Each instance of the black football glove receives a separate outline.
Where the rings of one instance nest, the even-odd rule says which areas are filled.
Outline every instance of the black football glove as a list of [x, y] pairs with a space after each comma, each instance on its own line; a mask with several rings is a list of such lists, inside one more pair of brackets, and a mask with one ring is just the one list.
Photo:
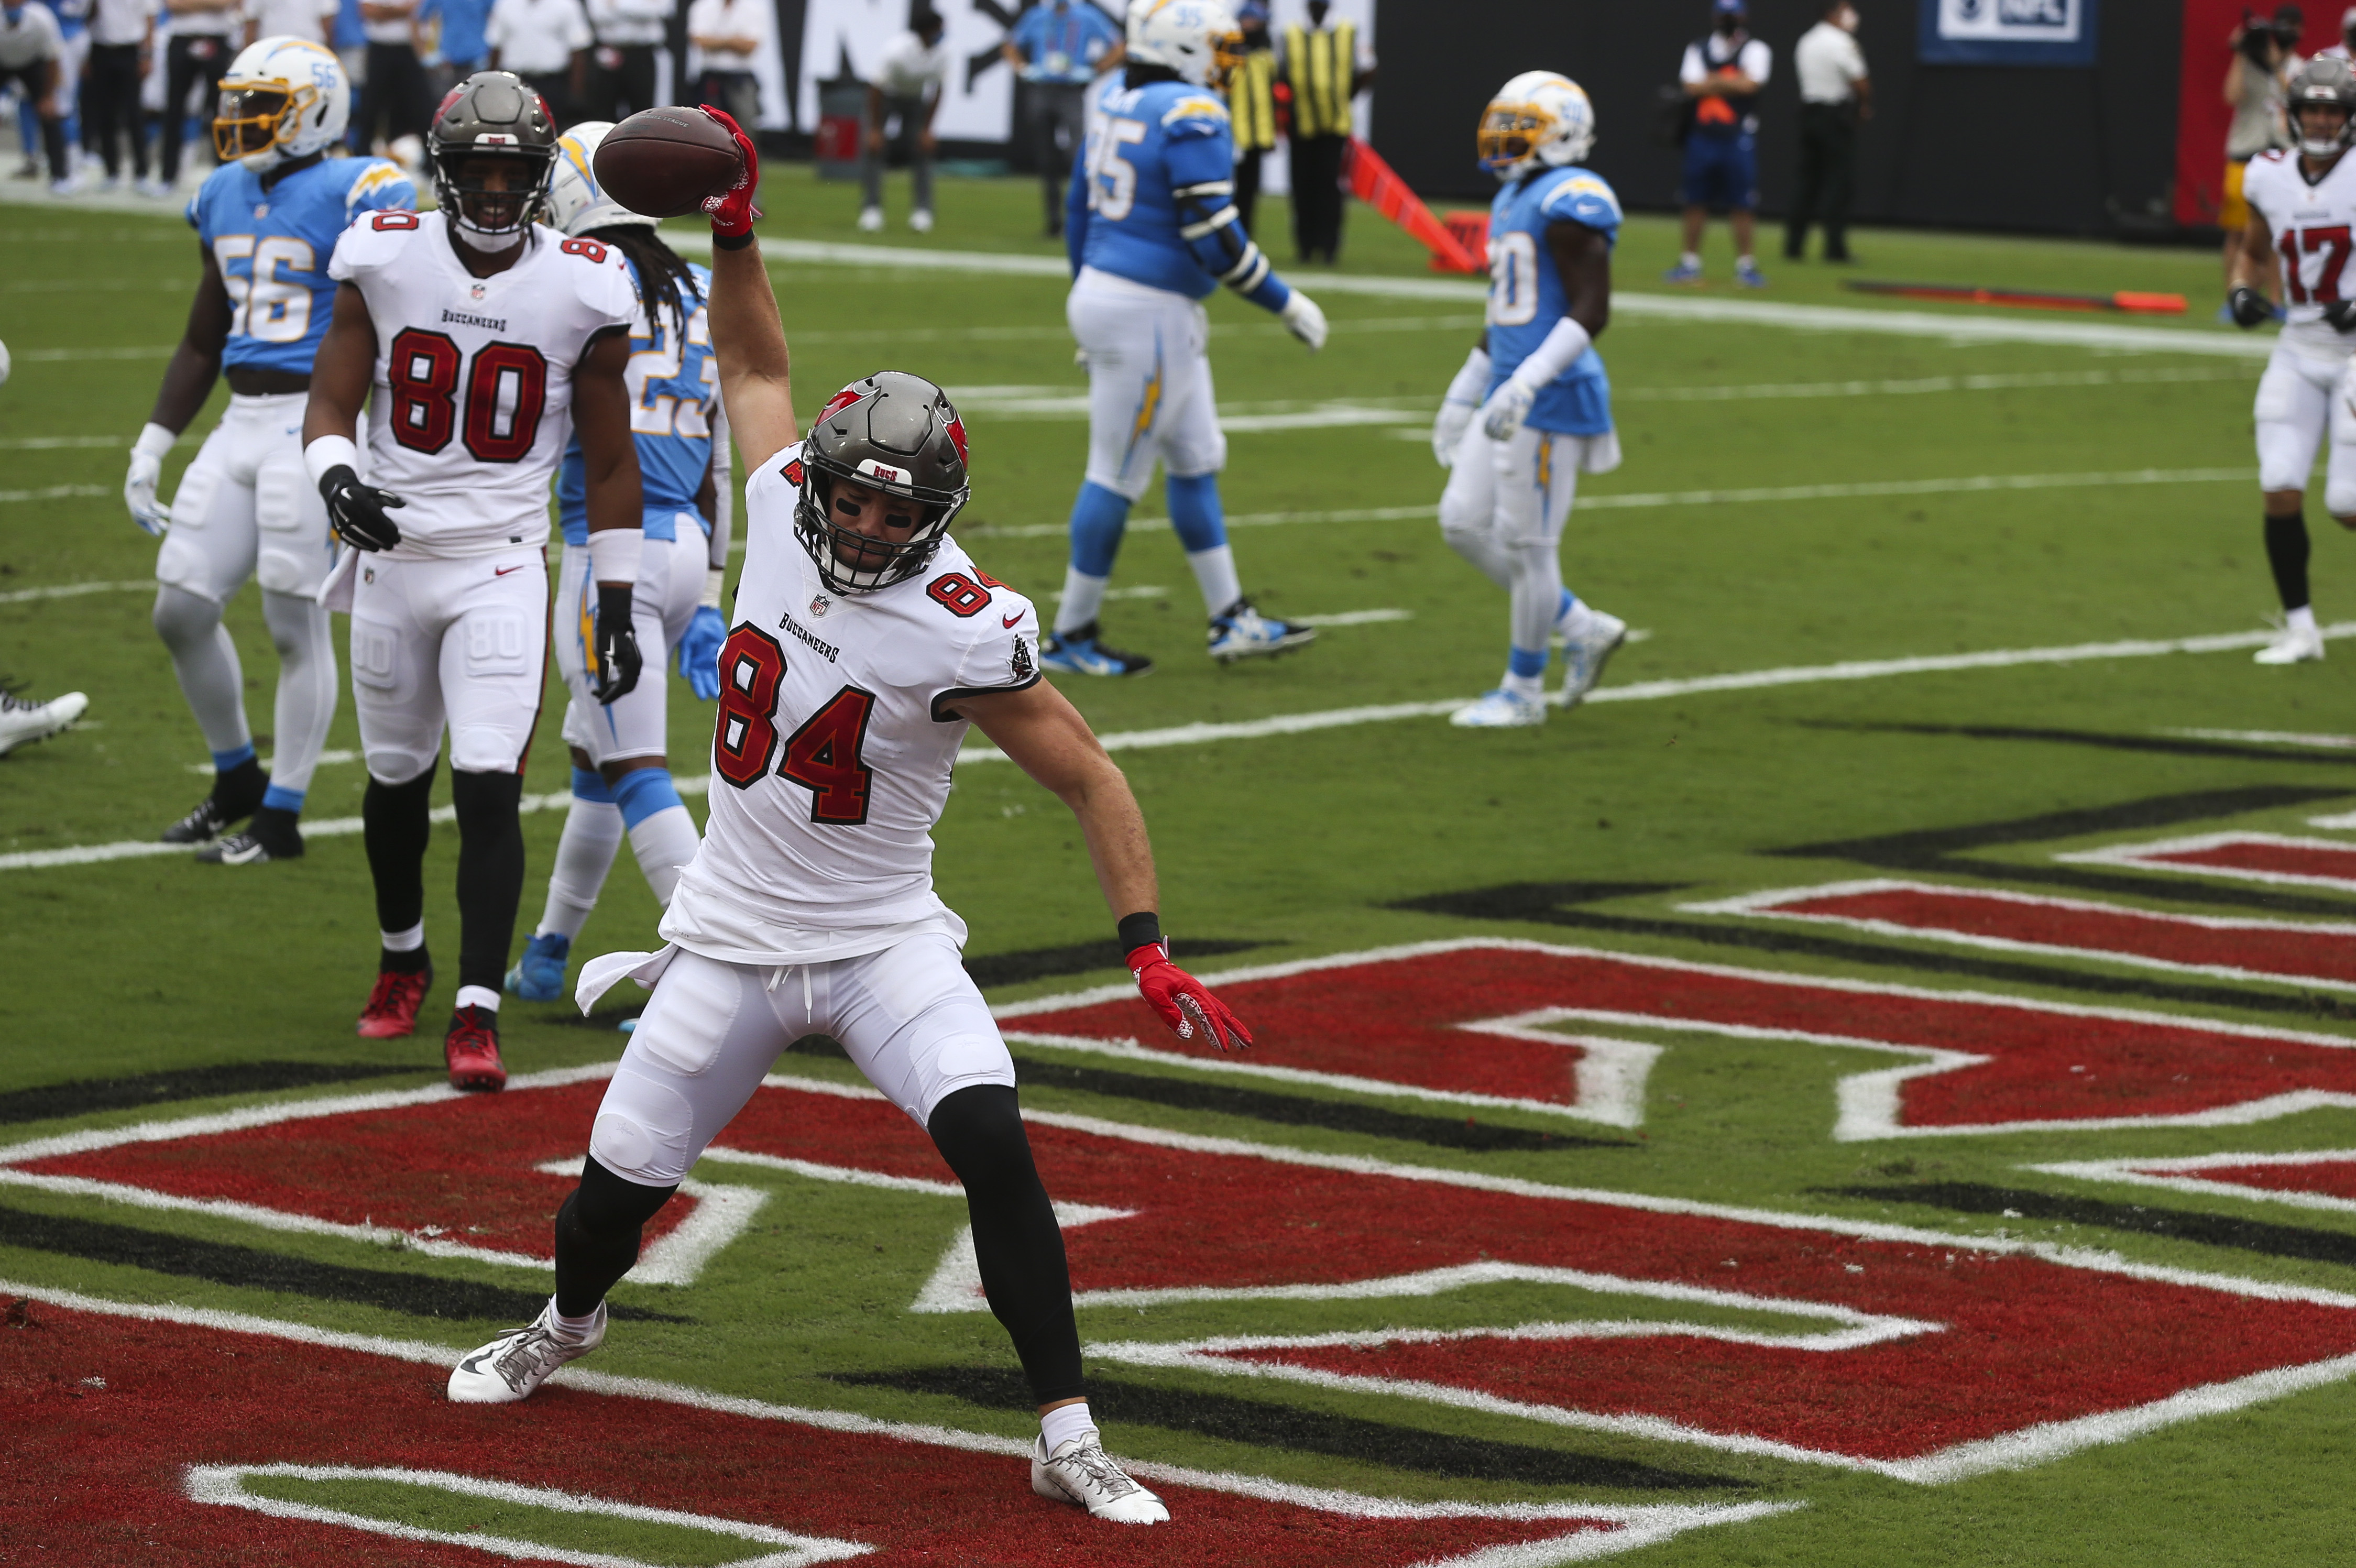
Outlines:
[[632, 585], [598, 584], [594, 648], [596, 672], [591, 693], [600, 704], [609, 704], [634, 691], [642, 672], [642, 659], [632, 623]]
[[2326, 304], [2323, 308], [2323, 318], [2337, 331], [2344, 334], [2356, 330], [2356, 300], [2340, 299]]
[[2245, 329], [2252, 328], [2271, 318], [2273, 314], [2273, 306], [2264, 295], [2254, 288], [2244, 285], [2235, 287], [2229, 293], [2227, 306], [2234, 324]]
[[351, 467], [338, 464], [323, 475], [318, 484], [334, 530], [341, 540], [359, 550], [373, 553], [392, 549], [400, 543], [401, 532], [387, 512], [405, 506], [405, 502], [393, 493], [361, 483]]

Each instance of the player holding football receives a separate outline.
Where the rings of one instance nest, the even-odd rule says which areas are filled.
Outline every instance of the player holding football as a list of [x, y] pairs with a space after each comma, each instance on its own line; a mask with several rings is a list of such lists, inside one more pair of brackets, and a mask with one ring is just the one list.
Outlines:
[[2274, 307], [2262, 290], [2268, 278], [2279, 275], [2287, 317], [2258, 386], [2254, 411], [2267, 554], [2284, 609], [2284, 629], [2254, 657], [2260, 664], [2281, 665], [2324, 659], [2325, 645], [2312, 609], [2308, 575], [2310, 543], [2303, 515], [2304, 497], [2319, 444], [2330, 433], [2326, 505], [2341, 525], [2356, 529], [2356, 414], [2346, 403], [2346, 381], [2356, 343], [2356, 280], [2350, 233], [2356, 225], [2356, 161], [2347, 158], [2356, 111], [2356, 73], [2346, 60], [2320, 57], [2303, 67], [2287, 87], [2288, 113], [2297, 148], [2260, 153], [2247, 164], [2243, 190], [2252, 216], [2232, 262], [2228, 309], [2245, 330], [2271, 318]]
[[1104, 676], [1143, 674], [1151, 660], [1102, 644], [1098, 621], [1130, 507], [1149, 484], [1158, 457], [1167, 468], [1166, 503], [1209, 613], [1208, 652], [1221, 661], [1278, 652], [1312, 640], [1313, 628], [1261, 616], [1244, 595], [1224, 525], [1216, 477], [1226, 459], [1206, 353], [1207, 317], [1199, 302], [1222, 284], [1277, 316], [1312, 351], [1323, 347], [1328, 328], [1315, 302], [1282, 282], [1248, 234], [1233, 202], [1234, 155], [1228, 113], [1218, 93], [1229, 63], [1241, 57], [1238, 27], [1222, 0], [1140, 0], [1129, 13], [1125, 84], [1104, 96], [1087, 131], [1087, 177], [1072, 181], [1066, 233], [1074, 282], [1066, 313], [1090, 378], [1089, 460], [1070, 519], [1071, 554], [1062, 599], [1041, 656], [1050, 669]]
[[[335, 55], [316, 43], [273, 36], [246, 48], [221, 78], [213, 133], [220, 163], [186, 208], [199, 236], [201, 272], [197, 295], [148, 421], [132, 449], [123, 494], [134, 521], [161, 537], [153, 620], [214, 760], [216, 780], [204, 800], [162, 834], [163, 842], [205, 845], [198, 858], [233, 865], [291, 858], [305, 852], [297, 821], [336, 707], [337, 672], [327, 613], [315, 598], [334, 561], [334, 541], [301, 460], [301, 412], [337, 287], [327, 268], [340, 234], [362, 212], [414, 207], [414, 186], [393, 164], [369, 158], [325, 160], [344, 134], [351, 92]], [[279, 658], [272, 772], [259, 763], [243, 703], [244, 674], [222, 610], [249, 578], [259, 578], [265, 622]], [[206, 403], [216, 376], [227, 375], [230, 406], [186, 471], [168, 510], [155, 496], [164, 456]], [[233, 823], [252, 819], [244, 831], [221, 837]]]
[[[725, 631], [720, 604], [731, 538], [729, 439], [719, 408], [708, 311], [709, 271], [680, 259], [658, 234], [655, 221], [617, 204], [598, 187], [591, 165], [611, 123], [576, 124], [560, 139], [548, 216], [566, 234], [608, 246], [621, 254], [636, 282], [644, 315], [632, 335], [626, 377], [643, 491], [644, 549], [632, 604], [640, 646], [677, 651], [678, 668], [699, 700], [718, 695], [717, 655]], [[594, 614], [581, 443], [576, 435], [561, 468], [558, 490], [563, 546], [557, 589], [556, 662], [571, 693], [562, 733], [571, 748], [573, 797], [552, 870], [545, 912], [505, 985], [529, 1001], [561, 997], [570, 947], [590, 915], [625, 832], [656, 899], [667, 905], [680, 871], [694, 854], [699, 836], [667, 767], [667, 682], [653, 677], [607, 705], [595, 701]]]
[[[620, 255], [597, 242], [557, 238], [534, 223], [550, 187], [557, 133], [541, 98], [510, 72], [474, 73], [445, 97], [428, 135], [428, 155], [440, 211], [367, 218], [343, 236], [329, 271], [341, 283], [305, 414], [304, 457], [338, 534], [352, 546], [322, 597], [350, 613], [354, 694], [369, 779], [362, 811], [382, 943], [379, 978], [357, 1027], [368, 1038], [410, 1035], [432, 976], [422, 918], [432, 779], [446, 725], [460, 840], [456, 889], [461, 918], [459, 979], [444, 1053], [454, 1086], [493, 1090], [505, 1084], [495, 1024], [525, 868], [519, 810], [521, 773], [541, 703], [550, 602], [544, 554], [549, 483], [575, 421], [582, 435], [589, 547], [596, 580], [594, 698], [608, 703], [630, 692], [640, 671], [631, 615], [642, 547], [639, 478], [623, 378], [638, 300]], [[371, 485], [357, 478], [356, 421], [367, 401]]]
[[747, 181], [715, 209], [712, 319], [724, 404], [748, 465], [746, 557], [725, 647], [708, 831], [664, 918], [662, 952], [614, 954], [585, 965], [577, 993], [584, 1008], [626, 972], [654, 991], [594, 1120], [581, 1183], [556, 1216], [556, 1294], [537, 1321], [466, 1356], [449, 1377], [448, 1397], [467, 1403], [519, 1401], [605, 1336], [605, 1292], [633, 1266], [646, 1224], [795, 1038], [821, 1031], [840, 1041], [873, 1084], [925, 1127], [967, 1190], [981, 1278], [992, 1310], [1012, 1336], [1043, 1415], [1031, 1473], [1035, 1491], [1121, 1523], [1166, 1520], [1164, 1505], [1106, 1456], [1087, 1405], [1064, 1245], [1019, 1117], [1012, 1063], [988, 1007], [958, 961], [966, 929], [932, 889], [930, 836], [969, 725], [981, 731], [1076, 813], [1142, 994], [1181, 1035], [1248, 1046], [1249, 1036], [1215, 996], [1169, 961], [1146, 828], [1127, 783], [1068, 701], [1040, 679], [1033, 607], [980, 569], [946, 532], [969, 496], [965, 433], [942, 390], [915, 375], [884, 371], [841, 390], [798, 444], [778, 308], [751, 230], [752, 145], [743, 142]]
[[1580, 472], [1610, 473], [1622, 460], [1610, 413], [1608, 378], [1592, 345], [1610, 316], [1610, 261], [1622, 215], [1612, 188], [1580, 165], [1594, 142], [1594, 113], [1581, 88], [1557, 73], [1532, 70], [1510, 80], [1485, 109], [1477, 135], [1481, 163], [1505, 184], [1490, 212], [1490, 284], [1485, 331], [1448, 390], [1432, 430], [1435, 456], [1451, 473], [1439, 507], [1447, 542], [1510, 595], [1510, 649], [1502, 685], [1451, 715], [1462, 728], [1538, 725], [1547, 717], [1543, 681], [1551, 637], [1564, 640], [1565, 673], [1558, 702], [1574, 705], [1593, 687], [1627, 634], [1625, 623], [1579, 600], [1562, 583], [1558, 551]]

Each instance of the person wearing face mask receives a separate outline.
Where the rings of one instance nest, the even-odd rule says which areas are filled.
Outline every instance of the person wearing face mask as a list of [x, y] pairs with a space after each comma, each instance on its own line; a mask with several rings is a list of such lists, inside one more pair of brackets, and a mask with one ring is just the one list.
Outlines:
[[1859, 15], [1849, 0], [1835, 0], [1795, 47], [1794, 62], [1802, 97], [1800, 159], [1794, 199], [1785, 231], [1784, 258], [1795, 261], [1803, 258], [1807, 231], [1813, 220], [1823, 223], [1825, 261], [1847, 263], [1846, 229], [1852, 188], [1857, 127], [1872, 114], [1870, 78], [1856, 37]]
[[1759, 124], [1755, 102], [1768, 81], [1772, 58], [1768, 45], [1748, 34], [1745, 0], [1713, 0], [1713, 32], [1685, 49], [1679, 78], [1689, 105], [1681, 183], [1683, 247], [1678, 263], [1665, 274], [1666, 282], [1700, 283], [1704, 274], [1699, 251], [1708, 215], [1713, 207], [1728, 209], [1737, 248], [1736, 280], [1741, 286], [1756, 288], [1766, 285], [1754, 260], [1754, 233], [1758, 190], [1755, 144]]

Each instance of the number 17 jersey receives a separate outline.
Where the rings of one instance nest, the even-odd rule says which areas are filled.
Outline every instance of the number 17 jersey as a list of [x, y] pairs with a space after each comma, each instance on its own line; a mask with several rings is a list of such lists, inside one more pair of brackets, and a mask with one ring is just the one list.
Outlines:
[[950, 706], [966, 696], [1024, 690], [1039, 682], [1037, 615], [1028, 599], [983, 573], [951, 538], [915, 576], [872, 592], [842, 596], [827, 587], [794, 528], [794, 512], [806, 475], [798, 446], [774, 456], [746, 484], [747, 554], [723, 650], [708, 821], [700, 852], [682, 875], [659, 929], [666, 941], [720, 961], [761, 965], [819, 963], [878, 951], [923, 930], [943, 930], [961, 944], [966, 929], [933, 891], [931, 830], [946, 807], [955, 759], [970, 725]]
[[2282, 345], [2312, 357], [2346, 360], [2356, 339], [2340, 333], [2323, 319], [2325, 306], [2342, 299], [2356, 299], [2356, 156], [2343, 155], [2319, 179], [2308, 180], [2295, 152], [2274, 150], [2253, 158], [2244, 171], [2244, 201], [2266, 222], [2275, 242], [2287, 320], [2280, 339]]

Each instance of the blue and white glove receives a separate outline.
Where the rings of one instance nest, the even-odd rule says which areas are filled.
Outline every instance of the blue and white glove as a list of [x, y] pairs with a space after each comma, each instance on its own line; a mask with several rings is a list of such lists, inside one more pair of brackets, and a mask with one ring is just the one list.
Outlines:
[[700, 701], [712, 701], [719, 695], [720, 681], [717, 660], [726, 636], [724, 618], [717, 607], [700, 604], [678, 646], [676, 654], [679, 674], [689, 682], [692, 694]]
[[1481, 410], [1483, 432], [1491, 440], [1501, 443], [1511, 440], [1522, 426], [1535, 401], [1536, 390], [1517, 379], [1509, 379], [1499, 386]]
[[133, 521], [151, 536], [161, 537], [169, 524], [169, 509], [158, 501], [156, 492], [160, 479], [162, 458], [177, 438], [175, 434], [154, 423], [146, 424], [131, 451], [123, 495]]
[[1484, 347], [1476, 345], [1451, 381], [1433, 422], [1432, 443], [1435, 459], [1442, 468], [1451, 468], [1456, 450], [1482, 402], [1491, 372], [1491, 360]]

